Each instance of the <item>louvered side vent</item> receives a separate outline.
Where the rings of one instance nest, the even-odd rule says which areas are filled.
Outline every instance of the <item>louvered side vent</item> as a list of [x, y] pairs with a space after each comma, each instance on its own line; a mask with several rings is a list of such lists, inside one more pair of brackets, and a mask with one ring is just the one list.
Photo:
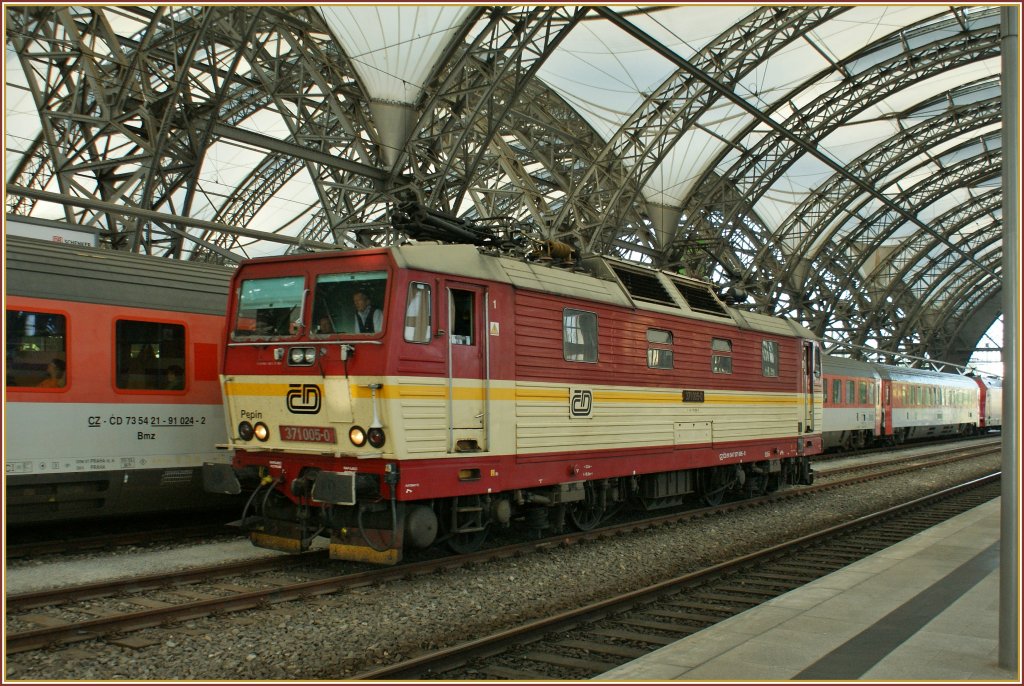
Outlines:
[[617, 266], [612, 269], [626, 288], [630, 295], [637, 299], [656, 303], [672, 307], [678, 307], [669, 294], [664, 288], [659, 280], [652, 274], [625, 269]]
[[695, 311], [726, 317], [730, 316], [723, 307], [708, 286], [689, 283], [671, 279], [691, 309]]

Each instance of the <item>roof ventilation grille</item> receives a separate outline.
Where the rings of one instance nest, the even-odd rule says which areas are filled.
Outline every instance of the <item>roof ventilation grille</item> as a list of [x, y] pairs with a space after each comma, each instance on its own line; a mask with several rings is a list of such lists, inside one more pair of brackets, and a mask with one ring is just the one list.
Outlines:
[[671, 279], [677, 289], [692, 310], [724, 317], [728, 317], [728, 314], [708, 285], [687, 282]]
[[662, 285], [655, 275], [627, 269], [617, 266], [613, 266], [613, 270], [631, 296], [637, 299], [673, 307], [677, 307], [676, 303]]

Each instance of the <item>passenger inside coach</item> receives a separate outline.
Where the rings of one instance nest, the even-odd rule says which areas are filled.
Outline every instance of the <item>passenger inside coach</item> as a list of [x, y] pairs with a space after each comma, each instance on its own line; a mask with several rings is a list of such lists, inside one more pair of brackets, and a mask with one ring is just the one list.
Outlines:
[[184, 389], [184, 369], [178, 365], [171, 365], [166, 371], [165, 388], [169, 390], [180, 390]]
[[65, 361], [59, 358], [53, 358], [47, 366], [47, 374], [49, 375], [36, 386], [40, 388], [60, 388], [65, 386], [66, 382], [66, 365]]

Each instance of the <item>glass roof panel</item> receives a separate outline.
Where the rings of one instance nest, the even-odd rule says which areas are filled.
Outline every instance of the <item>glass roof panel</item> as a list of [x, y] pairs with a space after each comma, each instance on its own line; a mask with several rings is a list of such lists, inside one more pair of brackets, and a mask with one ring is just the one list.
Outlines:
[[945, 71], [930, 78], [914, 83], [891, 94], [883, 100], [866, 107], [854, 117], [852, 121], [861, 121], [890, 116], [907, 111], [912, 111], [921, 103], [930, 101], [937, 95], [953, 89], [956, 85], [991, 76], [1000, 72], [1000, 57], [990, 59], [965, 65], [961, 67]]
[[799, 39], [765, 61], [760, 62], [757, 66], [741, 79], [736, 90], [741, 97], [763, 109], [791, 95], [793, 91], [816, 74], [823, 71], [829, 67], [829, 62], [803, 39]]
[[[728, 5], [723, 3], [706, 6], [691, 5], [687, 6], [647, 6], [647, 12], [643, 14], [631, 14], [627, 16], [628, 21], [641, 29], [685, 59], [690, 59], [706, 45], [751, 13], [752, 7], [748, 5]], [[598, 31], [607, 32], [620, 30], [601, 21], [604, 26]]]
[[[1000, 123], [995, 123], [951, 138], [921, 151], [916, 155], [906, 157], [889, 173], [878, 182], [878, 187], [883, 189], [895, 183], [902, 185], [916, 183], [938, 172], [939, 168], [933, 164], [935, 158], [963, 145], [968, 141], [983, 137], [1000, 129]], [[916, 168], [924, 162], [928, 163], [921, 171]]]
[[631, 114], [638, 108], [644, 97], [667, 79], [675, 70], [672, 64], [620, 30], [603, 22], [583, 22], [564, 39], [559, 48], [545, 63], [537, 73], [540, 79], [571, 103], [605, 140], [610, 140]]
[[321, 6], [320, 10], [332, 32], [359, 74], [360, 81], [371, 97], [392, 102], [411, 103], [416, 100], [440, 55], [461, 23], [474, 8], [467, 5], [378, 5], [362, 4], [347, 6]]
[[899, 134], [900, 130], [895, 121], [889, 120], [876, 120], [849, 124], [837, 127], [819, 142], [818, 147], [835, 160], [846, 165], [869, 150], [889, 139]]
[[888, 6], [871, 4], [853, 7], [848, 11], [827, 22], [822, 26], [809, 32], [810, 39], [835, 61], [840, 61], [869, 45], [912, 24], [922, 21], [929, 17], [945, 13], [946, 8], [925, 5]]
[[804, 200], [809, 191], [818, 186], [833, 175], [833, 171], [822, 161], [811, 155], [803, 155], [793, 162], [787, 171], [758, 201], [755, 206], [755, 211], [770, 230], [776, 229]]
[[736, 134], [751, 123], [753, 117], [747, 114], [739, 107], [728, 102], [722, 102], [712, 108], [701, 117], [699, 125], [689, 129], [671, 149], [667, 151], [657, 171], [648, 181], [644, 191], [645, 197], [660, 204], [681, 206], [703, 173], [708, 162], [716, 158]]
[[41, 121], [32, 97], [20, 61], [8, 42], [5, 57], [5, 106], [4, 127], [6, 154], [6, 168], [9, 174], [21, 161], [22, 157], [35, 140], [41, 130]]

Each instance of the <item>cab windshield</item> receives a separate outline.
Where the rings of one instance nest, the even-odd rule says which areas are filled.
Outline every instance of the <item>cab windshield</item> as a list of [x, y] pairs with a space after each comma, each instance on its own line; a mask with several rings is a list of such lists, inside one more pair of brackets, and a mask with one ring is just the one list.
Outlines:
[[321, 274], [316, 277], [313, 295], [313, 304], [310, 333], [321, 336], [338, 335], [373, 335], [380, 332], [384, 325], [384, 298], [386, 294], [387, 271]]
[[281, 277], [243, 280], [240, 288], [237, 315], [234, 322], [233, 333], [234, 338], [261, 337], [280, 337], [296, 335], [301, 321], [305, 282], [302, 276]]

